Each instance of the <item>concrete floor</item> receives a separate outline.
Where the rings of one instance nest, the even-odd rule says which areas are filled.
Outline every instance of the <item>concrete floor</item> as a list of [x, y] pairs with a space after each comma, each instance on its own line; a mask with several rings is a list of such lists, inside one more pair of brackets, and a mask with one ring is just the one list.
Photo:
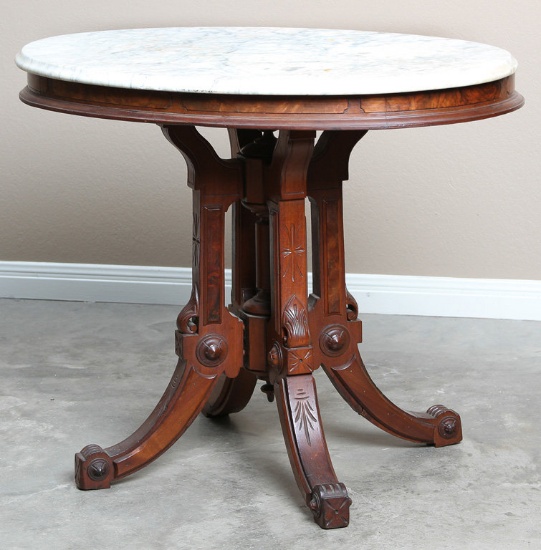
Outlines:
[[541, 548], [540, 418], [541, 360], [541, 323], [508, 321], [382, 316], [365, 316], [365, 343], [360, 347], [368, 367], [381, 389], [404, 409], [421, 410], [440, 402], [461, 412], [465, 440], [458, 446], [436, 449], [403, 442], [383, 433], [350, 410], [320, 371], [316, 374], [327, 439], [339, 479], [346, 484], [353, 500], [349, 528], [325, 532], [315, 525], [302, 502], [291, 473], [275, 407], [258, 391], [245, 411], [220, 422], [199, 417], [179, 442], [155, 463], [105, 491], [81, 492], [72, 482], [73, 454], [87, 444], [113, 445], [131, 433], [145, 419], [165, 389], [174, 366], [173, 331], [178, 307], [4, 300], [0, 302], [0, 548], [5, 549], [71, 549], [82, 548], [179, 549], [355, 548], [378, 549], [488, 549]]

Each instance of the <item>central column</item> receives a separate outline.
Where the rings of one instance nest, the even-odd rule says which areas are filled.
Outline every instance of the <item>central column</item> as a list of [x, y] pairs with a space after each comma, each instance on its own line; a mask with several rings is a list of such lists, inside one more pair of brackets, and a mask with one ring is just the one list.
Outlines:
[[269, 358], [271, 369], [271, 381], [278, 380], [281, 376], [310, 373], [315, 367], [311, 362], [312, 350], [308, 319], [307, 248], [305, 208], [307, 171], [313, 152], [315, 132], [309, 131], [282, 131], [276, 146], [267, 184], [270, 228], [271, 270], [271, 321], [269, 325]]
[[273, 385], [284, 438], [297, 484], [317, 523], [326, 530], [348, 526], [350, 499], [345, 486], [338, 481], [332, 465], [325, 439], [317, 397], [316, 385], [312, 372], [320, 366], [314, 357], [313, 345], [319, 341], [319, 334], [311, 335], [308, 316], [307, 245], [305, 207], [307, 192], [307, 177], [314, 150], [315, 131], [281, 131], [264, 181], [269, 207], [271, 272], [271, 315], [267, 330], [268, 368], [269, 380]]

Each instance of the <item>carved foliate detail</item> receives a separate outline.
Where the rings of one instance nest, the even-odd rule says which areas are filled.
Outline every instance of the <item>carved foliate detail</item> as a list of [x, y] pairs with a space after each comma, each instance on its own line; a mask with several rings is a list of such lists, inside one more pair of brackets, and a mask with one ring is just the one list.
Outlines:
[[228, 351], [227, 341], [221, 335], [215, 334], [209, 334], [202, 339], [198, 344], [196, 350], [196, 354], [197, 358], [202, 365], [209, 367], [215, 367], [221, 364], [226, 358]]
[[190, 299], [177, 318], [177, 327], [179, 331], [184, 334], [194, 334], [198, 331], [199, 311], [199, 292], [197, 284], [194, 283]]
[[303, 304], [296, 296], [292, 296], [287, 303], [283, 313], [282, 319], [283, 327], [285, 332], [284, 339], [284, 343], [290, 348], [306, 346], [310, 344], [310, 339], [307, 312]]
[[348, 290], [347, 292], [346, 299], [346, 303], [347, 317], [348, 321], [355, 321], [358, 317], [358, 305], [355, 299]]
[[332, 483], [334, 484], [317, 485], [313, 488], [312, 495], [309, 505], [314, 515], [315, 520], [321, 528], [328, 529], [346, 527], [349, 523], [349, 508], [352, 502], [348, 495], [345, 485], [341, 483]]
[[348, 348], [350, 341], [349, 333], [345, 327], [339, 324], [335, 324], [325, 328], [321, 334], [319, 342], [321, 350], [328, 356], [336, 356], [340, 355]]
[[303, 388], [299, 388], [296, 393], [295, 398], [296, 403], [294, 413], [294, 421], [304, 433], [307, 442], [311, 447], [311, 432], [315, 432], [315, 426], [318, 422], [315, 406], [310, 401], [310, 396]]

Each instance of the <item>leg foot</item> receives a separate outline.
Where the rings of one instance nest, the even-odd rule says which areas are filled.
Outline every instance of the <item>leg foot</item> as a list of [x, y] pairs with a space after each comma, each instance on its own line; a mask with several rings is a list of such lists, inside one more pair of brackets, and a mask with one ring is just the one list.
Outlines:
[[351, 502], [344, 484], [340, 483], [333, 484], [319, 485], [314, 487], [311, 500], [309, 506], [314, 515], [315, 522], [324, 529], [329, 529], [347, 527], [349, 523], [349, 509]]
[[102, 489], [110, 487], [114, 474], [114, 467], [111, 457], [100, 447], [96, 445], [88, 445], [75, 455], [75, 479], [77, 487], [82, 490]]
[[433, 444], [438, 447], [459, 443], [462, 438], [462, 429], [460, 416], [456, 412], [441, 405], [434, 405], [427, 410], [427, 414], [435, 419], [434, 439]]

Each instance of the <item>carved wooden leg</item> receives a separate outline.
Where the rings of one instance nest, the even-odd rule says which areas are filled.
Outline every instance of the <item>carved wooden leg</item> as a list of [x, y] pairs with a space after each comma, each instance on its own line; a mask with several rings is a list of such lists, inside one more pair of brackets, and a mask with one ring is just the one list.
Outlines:
[[209, 397], [207, 403], [202, 411], [204, 415], [210, 418], [217, 418], [241, 411], [245, 408], [252, 396], [258, 378], [252, 373], [246, 370], [241, 369], [238, 376], [232, 380], [223, 374]]
[[331, 462], [325, 439], [318, 405], [315, 381], [312, 374], [286, 377], [276, 384], [277, 403], [282, 427], [290, 461], [292, 465], [298, 487], [305, 498], [306, 503], [312, 511], [316, 522], [324, 529], [344, 527], [349, 524], [349, 507], [351, 502], [345, 486], [338, 481]]
[[310, 132], [281, 132], [270, 170], [275, 179], [270, 179], [269, 202], [272, 251], [272, 314], [269, 326], [269, 362], [271, 379], [274, 383], [279, 414], [290, 461], [299, 488], [319, 525], [326, 529], [348, 526], [350, 499], [344, 485], [338, 481], [331, 462], [323, 432], [312, 371], [319, 366], [313, 356], [313, 345], [308, 323], [308, 299], [306, 253], [306, 229], [304, 209], [304, 198], [306, 194], [306, 173], [313, 148], [314, 133]]
[[411, 413], [402, 410], [385, 397], [376, 386], [366, 371], [358, 351], [357, 343], [361, 341], [361, 323], [357, 319], [357, 304], [346, 288], [345, 281], [342, 206], [342, 181], [347, 178], [347, 161], [352, 148], [365, 132], [324, 132], [318, 143], [309, 171], [308, 184], [312, 210], [314, 292], [310, 302], [310, 326], [312, 334], [319, 334], [319, 342], [314, 351], [315, 360], [321, 363], [337, 390], [353, 409], [379, 427], [392, 434], [408, 440], [442, 446], [458, 443], [462, 438], [460, 418], [457, 413], [441, 405], [430, 407], [426, 413]]
[[165, 393], [153, 412], [141, 427], [127, 439], [114, 446], [104, 449], [96, 445], [89, 445], [75, 455], [75, 478], [78, 488], [84, 490], [109, 488], [112, 481], [122, 478], [138, 470], [157, 458], [171, 446], [184, 432], [199, 413], [217, 379], [217, 373], [210, 369], [205, 369], [180, 359], [177, 368]]
[[462, 440], [461, 422], [458, 414], [442, 405], [435, 405], [429, 408], [426, 413], [407, 412], [398, 407], [385, 397], [373, 382], [365, 368], [358, 351], [352, 350], [352, 354], [348, 362], [342, 365], [323, 367], [335, 387], [346, 401], [354, 410], [377, 426], [391, 434], [411, 441], [429, 444], [439, 447], [458, 443]]
[[[193, 188], [193, 285], [191, 299], [177, 318], [176, 350], [180, 359], [169, 386], [154, 411], [136, 432], [121, 443], [105, 449], [95, 445], [89, 445], [76, 455], [76, 483], [80, 489], [99, 489], [109, 487], [112, 481], [133, 473], [158, 457], [178, 439], [202, 409], [222, 376], [232, 379], [237, 377], [243, 361], [243, 324], [224, 307], [224, 215], [231, 202], [240, 200], [242, 188], [242, 170], [236, 160], [224, 161], [218, 158], [206, 140], [193, 127], [171, 126], [163, 129], [166, 137], [181, 150], [187, 161], [189, 185]], [[242, 378], [237, 384], [241, 388], [247, 381]]]

